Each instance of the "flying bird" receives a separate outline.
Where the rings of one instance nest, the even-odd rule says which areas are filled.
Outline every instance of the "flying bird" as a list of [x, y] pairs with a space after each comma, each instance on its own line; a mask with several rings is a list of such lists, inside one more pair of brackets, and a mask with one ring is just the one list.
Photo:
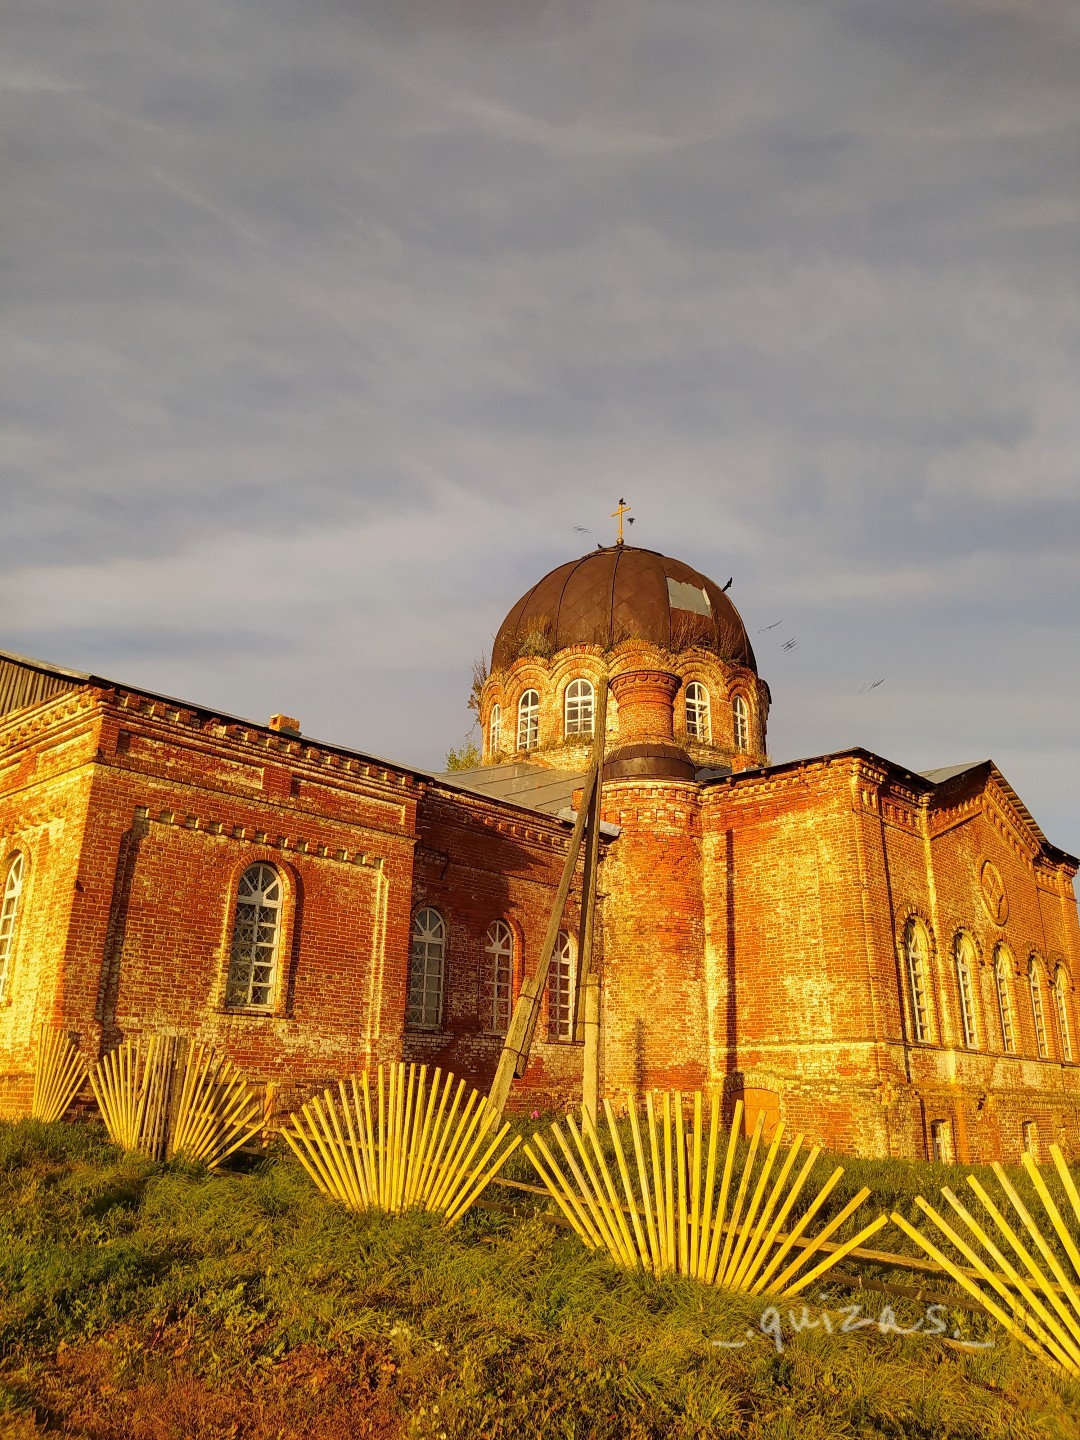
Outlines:
[[870, 685], [862, 687], [859, 693], [866, 693], [882, 685], [887, 677], [881, 677], [870, 684]]
[[580, 525], [576, 525], [571, 529], [580, 534], [591, 533], [588, 527], [585, 527]]
[[787, 640], [781, 647], [783, 651], [791, 651], [798, 647], [798, 641], [793, 637]]
[[759, 634], [764, 633], [780, 625], [783, 621], [782, 620], [775, 622], [765, 627], [761, 627], [758, 632]]
[[722, 588], [721, 593], [723, 593], [730, 589], [733, 582], [733, 577], [729, 577], [729, 579], [726, 583]]

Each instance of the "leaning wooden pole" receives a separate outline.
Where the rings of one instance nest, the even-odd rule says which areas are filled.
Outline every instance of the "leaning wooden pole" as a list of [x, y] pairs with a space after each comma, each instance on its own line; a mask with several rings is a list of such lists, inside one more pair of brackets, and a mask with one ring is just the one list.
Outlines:
[[584, 1041], [582, 1103], [591, 1122], [595, 1124], [599, 1099], [600, 1023], [599, 973], [593, 962], [599, 863], [603, 769], [606, 735], [607, 675], [601, 678], [594, 722], [594, 746], [593, 763], [596, 775], [587, 822], [578, 951], [578, 981], [575, 992], [575, 1036], [580, 1024]]
[[535, 973], [525, 982], [515, 1006], [488, 1099], [498, 1116], [503, 1112], [513, 1079], [523, 1074], [528, 1061], [543, 994], [566, 903], [575, 873], [590, 804], [597, 779], [597, 770], [594, 763], [586, 779], [579, 811], [571, 837], [561, 878], [554, 902], [543, 946]]

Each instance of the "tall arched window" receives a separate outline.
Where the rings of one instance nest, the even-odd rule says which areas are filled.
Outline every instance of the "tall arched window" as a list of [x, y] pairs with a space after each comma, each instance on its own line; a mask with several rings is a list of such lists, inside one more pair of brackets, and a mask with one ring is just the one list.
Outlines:
[[439, 912], [426, 906], [416, 912], [412, 924], [408, 991], [406, 1011], [406, 1023], [418, 1027], [437, 1028], [442, 1024], [446, 933], [445, 923]]
[[1067, 991], [1067, 976], [1064, 966], [1059, 965], [1056, 970], [1053, 987], [1054, 1001], [1060, 1040], [1060, 1056], [1063, 1061], [1071, 1062], [1073, 1058], [1071, 1031], [1069, 1017]]
[[954, 949], [958, 988], [965, 1046], [970, 1049], [977, 1048], [978, 1038], [973, 983], [973, 975], [977, 962], [974, 940], [965, 932], [959, 932], [955, 938]]
[[496, 703], [491, 710], [489, 720], [489, 755], [493, 758], [501, 751], [501, 706]]
[[503, 920], [495, 920], [486, 931], [485, 951], [491, 986], [492, 1008], [491, 1020], [493, 1031], [504, 1035], [509, 1028], [512, 1010], [512, 997], [514, 954], [514, 936], [510, 925]]
[[518, 705], [517, 750], [530, 750], [538, 746], [538, 724], [539, 698], [537, 690], [529, 689], [521, 695]]
[[567, 686], [565, 694], [565, 719], [564, 726], [566, 735], [592, 735], [594, 726], [594, 690], [590, 681], [580, 678], [573, 681]]
[[928, 1042], [931, 1038], [931, 1023], [929, 1003], [929, 959], [930, 955], [929, 938], [926, 927], [918, 918], [914, 917], [909, 920], [905, 929], [905, 950], [910, 988], [914, 1039], [918, 1042]]
[[745, 752], [749, 750], [749, 709], [744, 696], [736, 694], [733, 700], [733, 721], [734, 747], [737, 752]]
[[688, 735], [706, 744], [711, 744], [711, 710], [709, 693], [706, 687], [698, 682], [692, 682], [686, 686], [685, 701], [686, 731]]
[[1016, 1051], [1016, 1029], [1009, 975], [1011, 960], [1009, 953], [1003, 945], [999, 945], [995, 952], [994, 973], [1004, 1053], [1013, 1055]]
[[234, 1008], [270, 1008], [273, 1002], [283, 896], [281, 878], [273, 866], [261, 862], [248, 867], [240, 877], [236, 903], [225, 1004]]
[[548, 1041], [573, 1041], [573, 1014], [574, 990], [573, 949], [568, 932], [562, 931], [558, 936], [548, 979]]
[[0, 900], [0, 1000], [6, 995], [8, 988], [11, 958], [14, 946], [15, 930], [23, 879], [24, 865], [23, 855], [17, 852], [8, 859], [2, 896]]
[[1040, 1058], [1048, 1058], [1049, 1052], [1048, 1046], [1040, 962], [1037, 956], [1032, 955], [1029, 962], [1029, 983], [1033, 1020], [1038, 1054]]

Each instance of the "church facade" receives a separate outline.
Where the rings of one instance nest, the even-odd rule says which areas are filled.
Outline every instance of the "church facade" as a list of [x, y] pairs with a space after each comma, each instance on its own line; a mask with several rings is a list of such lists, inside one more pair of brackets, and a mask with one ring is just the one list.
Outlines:
[[[992, 761], [917, 775], [859, 748], [773, 766], [766, 755], [769, 694], [739, 615], [722, 589], [681, 561], [624, 544], [601, 548], [544, 576], [508, 613], [474, 694], [483, 736], [479, 768], [440, 776], [311, 739], [285, 715], [261, 726], [79, 672], [0, 653], [0, 1112], [26, 1111], [41, 1024], [67, 1029], [91, 1059], [128, 1036], [164, 1030], [218, 1046], [264, 1089], [270, 1115], [326, 1082], [392, 1058], [442, 1065], [484, 1089], [491, 1081], [518, 991], [536, 965], [562, 871], [603, 687], [607, 696], [596, 961], [601, 979], [601, 1093], [712, 1087], [840, 1152], [985, 1161], [1060, 1143], [1072, 1159], [1080, 1155], [1080, 935], [1073, 881], [1079, 862], [1051, 844]], [[516, 1109], [560, 1107], [580, 1097], [583, 1052], [573, 1030], [578, 887], [564, 917], [527, 1071], [510, 1096]]]

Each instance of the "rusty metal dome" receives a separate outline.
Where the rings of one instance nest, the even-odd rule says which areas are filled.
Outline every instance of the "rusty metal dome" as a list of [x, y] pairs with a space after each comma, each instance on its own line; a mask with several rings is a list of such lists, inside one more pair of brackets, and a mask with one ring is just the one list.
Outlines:
[[599, 548], [548, 573], [513, 606], [497, 633], [492, 652], [492, 669], [504, 669], [523, 655], [551, 655], [571, 645], [588, 644], [610, 649], [628, 640], [642, 640], [676, 652], [695, 646], [710, 650], [724, 660], [747, 666], [756, 673], [756, 661], [743, 623], [733, 604], [716, 583], [684, 563], [654, 551], [619, 544]]

